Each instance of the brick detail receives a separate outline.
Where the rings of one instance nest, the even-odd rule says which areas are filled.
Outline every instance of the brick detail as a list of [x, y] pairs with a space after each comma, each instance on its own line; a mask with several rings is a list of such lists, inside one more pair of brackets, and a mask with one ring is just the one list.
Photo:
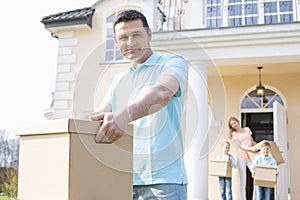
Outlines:
[[57, 82], [55, 86], [55, 90], [58, 91], [65, 91], [70, 89], [70, 85], [69, 82]]
[[69, 118], [72, 116], [72, 110], [54, 110], [53, 115], [53, 119], [56, 119]]
[[54, 98], [54, 104], [55, 102], [55, 101], [60, 100], [72, 100], [73, 98], [73, 91], [57, 91], [56, 93], [55, 91]]
[[59, 47], [69, 47], [76, 46], [78, 42], [77, 38], [63, 38], [59, 40]]
[[58, 55], [70, 55], [72, 53], [72, 49], [68, 47], [62, 47], [58, 49]]
[[57, 72], [70, 72], [71, 70], [71, 65], [69, 64], [58, 64], [57, 67]]
[[56, 80], [58, 82], [74, 81], [75, 81], [75, 73], [69, 72], [71, 73], [57, 73]]
[[57, 62], [56, 80], [55, 91], [53, 99], [54, 99], [53, 112], [53, 119], [68, 118], [72, 116], [72, 104], [74, 92], [70, 84], [75, 81], [76, 77], [75, 72], [72, 72], [72, 64], [76, 64], [76, 56], [73, 52], [73, 48], [78, 44], [78, 39], [74, 37], [74, 31], [69, 31], [67, 32], [61, 32], [59, 35], [59, 42]]
[[58, 56], [58, 64], [71, 64], [76, 62], [76, 56], [74, 55], [66, 55], [64, 56]]
[[54, 103], [54, 107], [55, 111], [57, 109], [64, 109], [64, 110], [68, 109], [68, 101], [64, 100], [59, 100], [61, 101], [55, 101]]

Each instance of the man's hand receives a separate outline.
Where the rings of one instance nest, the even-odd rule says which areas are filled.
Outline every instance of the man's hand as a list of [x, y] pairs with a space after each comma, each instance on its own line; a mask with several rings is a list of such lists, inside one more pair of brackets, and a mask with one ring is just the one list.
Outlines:
[[121, 137], [125, 132], [128, 125], [128, 121], [115, 113], [109, 112], [104, 112], [91, 117], [91, 120], [98, 121], [102, 121], [102, 124], [98, 131], [96, 135], [95, 140], [97, 143], [101, 142], [106, 143], [110, 143], [115, 141]]

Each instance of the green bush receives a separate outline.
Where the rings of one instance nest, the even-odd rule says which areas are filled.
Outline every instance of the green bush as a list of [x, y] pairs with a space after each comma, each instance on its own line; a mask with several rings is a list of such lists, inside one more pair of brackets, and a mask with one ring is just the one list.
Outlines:
[[6, 196], [0, 196], [0, 200], [10, 200], [10, 198]]
[[1, 190], [6, 196], [10, 197], [10, 199], [17, 199], [18, 185], [18, 174], [16, 170], [7, 170], [6, 173], [6, 180], [3, 184]]

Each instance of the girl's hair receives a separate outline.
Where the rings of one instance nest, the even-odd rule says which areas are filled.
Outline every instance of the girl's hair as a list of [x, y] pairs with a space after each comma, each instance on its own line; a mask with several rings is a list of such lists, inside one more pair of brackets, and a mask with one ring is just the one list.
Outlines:
[[231, 121], [235, 121], [239, 123], [240, 123], [238, 119], [235, 117], [231, 116], [228, 121], [229, 133], [229, 139], [232, 139], [232, 132], [237, 131], [231, 127]]

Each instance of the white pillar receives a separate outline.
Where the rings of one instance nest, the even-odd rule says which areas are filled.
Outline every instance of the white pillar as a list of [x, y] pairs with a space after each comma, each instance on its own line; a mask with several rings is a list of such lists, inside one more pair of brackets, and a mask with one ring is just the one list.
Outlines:
[[185, 148], [185, 160], [188, 179], [188, 200], [204, 200], [208, 199], [208, 99], [207, 76], [207, 68], [204, 62], [193, 62], [189, 68], [188, 86], [186, 114]]
[[158, 9], [157, 11], [156, 1], [150, 0], [144, 0], [142, 1], [141, 2], [142, 12], [147, 18], [148, 24], [152, 31], [156, 31], [157, 29], [157, 15]]
[[190, 29], [196, 28], [200, 28], [205, 27], [206, 14], [207, 10], [206, 7], [206, 3], [205, 1], [195, 0], [191, 0], [188, 2], [189, 6], [189, 24], [188, 28], [192, 28]]

